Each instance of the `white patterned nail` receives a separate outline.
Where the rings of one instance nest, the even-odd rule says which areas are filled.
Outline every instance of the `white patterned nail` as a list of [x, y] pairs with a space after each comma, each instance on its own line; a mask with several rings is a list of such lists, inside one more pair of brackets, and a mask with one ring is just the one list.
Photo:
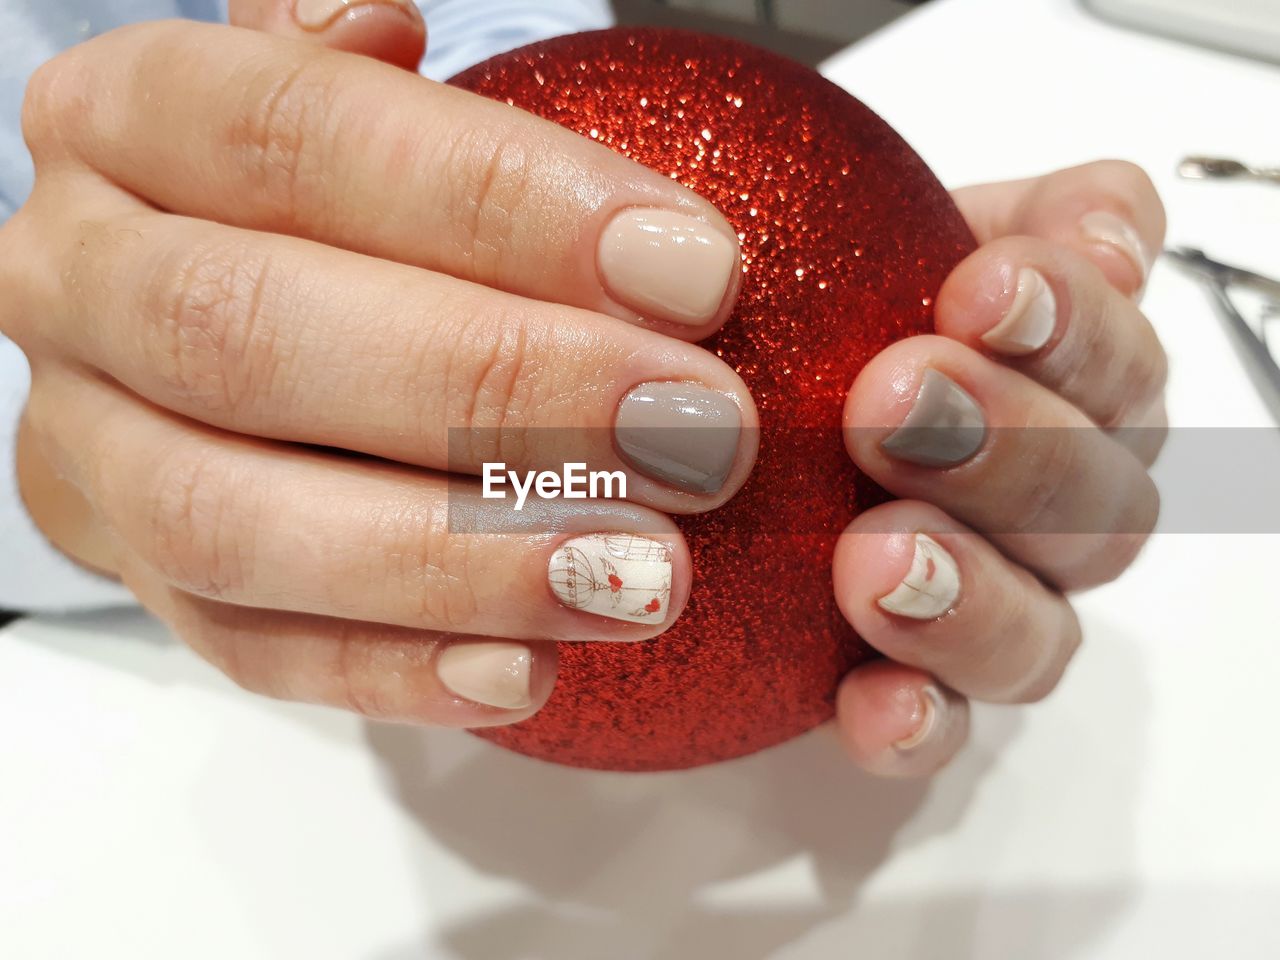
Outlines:
[[1111, 246], [1128, 258], [1137, 268], [1144, 283], [1149, 269], [1149, 260], [1138, 232], [1132, 225], [1114, 214], [1104, 211], [1094, 211], [1083, 216], [1080, 221], [1081, 230], [1086, 237], [1095, 242]]
[[633, 534], [611, 533], [580, 536], [565, 542], [556, 548], [549, 561], [548, 581], [558, 600], [567, 607], [615, 619], [633, 622], [658, 623], [665, 619], [670, 601], [672, 573], [672, 552], [666, 544]]
[[531, 704], [530, 681], [532, 653], [524, 644], [505, 642], [459, 642], [447, 646], [439, 655], [436, 665], [437, 676], [447, 689], [459, 696], [484, 705], [507, 709], [521, 709]]
[[940, 691], [930, 683], [920, 690], [920, 713], [919, 724], [914, 732], [893, 744], [898, 751], [910, 751], [930, 740], [936, 732], [942, 729], [942, 714], [946, 707], [946, 702]]
[[907, 574], [892, 592], [878, 600], [879, 606], [888, 612], [915, 619], [926, 620], [935, 619], [950, 610], [958, 597], [960, 586], [958, 567], [951, 555], [937, 542], [924, 533], [916, 533], [913, 559]]
[[1022, 268], [1018, 274], [1015, 298], [1002, 319], [981, 337], [982, 341], [997, 352], [1012, 356], [1023, 356], [1034, 352], [1046, 344], [1054, 332], [1057, 316], [1056, 300], [1051, 287], [1039, 272], [1030, 268]]

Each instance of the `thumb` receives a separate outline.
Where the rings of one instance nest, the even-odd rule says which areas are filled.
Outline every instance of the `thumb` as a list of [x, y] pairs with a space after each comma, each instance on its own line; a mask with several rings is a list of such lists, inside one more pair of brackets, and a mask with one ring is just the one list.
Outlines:
[[364, 55], [407, 69], [416, 71], [426, 46], [426, 25], [416, 4], [410, 0], [229, 0], [229, 20], [232, 25], [254, 29], [276, 35], [308, 40], [333, 49]]

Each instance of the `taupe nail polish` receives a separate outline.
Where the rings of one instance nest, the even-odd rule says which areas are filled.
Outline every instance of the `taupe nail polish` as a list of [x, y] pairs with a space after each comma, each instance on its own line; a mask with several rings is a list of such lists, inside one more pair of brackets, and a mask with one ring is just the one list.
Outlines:
[[955, 382], [931, 367], [925, 371], [920, 388], [910, 411], [900, 427], [881, 442], [882, 448], [894, 458], [925, 466], [954, 466], [972, 457], [982, 445], [986, 430], [984, 416], [976, 401]]
[[651, 382], [638, 385], [623, 398], [615, 419], [615, 441], [620, 454], [635, 470], [689, 492], [710, 493], [720, 489], [733, 465], [738, 450], [741, 430], [741, 412], [729, 396], [695, 384], [685, 383]]

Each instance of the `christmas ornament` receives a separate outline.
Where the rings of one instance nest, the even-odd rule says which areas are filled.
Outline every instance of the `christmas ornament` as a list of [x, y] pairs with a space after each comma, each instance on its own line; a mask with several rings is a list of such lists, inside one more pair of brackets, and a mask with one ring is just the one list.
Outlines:
[[639, 644], [560, 644], [559, 680], [547, 705], [523, 724], [477, 731], [478, 735], [529, 755], [576, 766], [620, 770], [654, 770], [689, 767], [747, 754], [793, 737], [830, 718], [840, 677], [871, 654], [835, 607], [830, 570], [835, 539], [855, 515], [889, 497], [853, 467], [839, 431], [844, 398], [856, 374], [872, 356], [896, 339], [932, 330], [932, 300], [947, 274], [976, 244], [945, 189], [899, 136], [863, 104], [806, 67], [734, 40], [665, 30], [617, 29], [558, 38], [496, 57], [450, 82], [543, 116], [674, 178], [714, 202], [739, 232], [745, 272], [736, 311], [721, 331], [703, 344], [742, 375], [760, 411], [760, 455], [749, 482], [728, 505], [712, 513], [678, 519], [693, 556], [693, 592], [681, 619], [664, 636]]

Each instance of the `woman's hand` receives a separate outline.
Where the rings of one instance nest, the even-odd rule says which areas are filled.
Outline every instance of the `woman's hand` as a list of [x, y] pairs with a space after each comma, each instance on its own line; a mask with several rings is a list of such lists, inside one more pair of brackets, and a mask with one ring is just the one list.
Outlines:
[[[76, 489], [100, 533], [74, 543], [55, 521], [43, 528], [86, 561], [113, 570], [190, 644], [247, 688], [293, 699], [338, 704], [383, 718], [462, 726], [510, 723], [536, 711], [555, 680], [555, 640], [633, 642], [657, 635], [680, 615], [692, 579], [686, 547], [666, 513], [709, 510], [731, 497], [754, 462], [755, 407], [736, 373], [692, 342], [714, 330], [730, 312], [740, 271], [736, 235], [710, 204], [669, 180], [548, 122], [370, 60], [248, 30], [172, 21], [124, 28], [69, 51], [41, 69], [30, 84], [23, 120], [38, 176], [30, 201], [0, 232], [0, 327], [27, 351], [34, 379], [24, 427], [27, 479], [41, 477], [41, 457]], [[480, 495], [479, 466], [499, 459], [515, 470], [558, 469], [569, 460], [626, 474], [631, 501], [531, 503], [522, 513]], [[579, 606], [570, 570], [547, 570], [569, 540], [579, 562], [596, 570], [608, 558], [599, 534], [637, 534], [653, 544], [628, 574], [644, 594], [605, 591]], [[657, 422], [703, 430], [701, 442], [662, 449], [628, 443], [628, 428]], [[35, 481], [24, 483], [37, 521], [50, 515]]]
[[1137, 303], [1153, 258], [1161, 248], [1165, 224], [1162, 205], [1145, 173], [1127, 163], [1102, 161], [1035, 179], [963, 189], [954, 195], [983, 246], [953, 271], [936, 300], [937, 336], [913, 338], [890, 347], [865, 367], [850, 391], [845, 413], [847, 447], [857, 465], [901, 498], [857, 517], [837, 547], [833, 577], [839, 605], [858, 632], [890, 659], [855, 670], [843, 683], [838, 700], [839, 730], [854, 760], [877, 773], [909, 776], [931, 773], [950, 758], [965, 739], [968, 698], [1000, 704], [1038, 701], [1054, 688], [1080, 642], [1080, 626], [1065, 594], [1112, 580], [1130, 564], [1155, 524], [1159, 498], [1147, 471], [1165, 438], [1165, 354]]

